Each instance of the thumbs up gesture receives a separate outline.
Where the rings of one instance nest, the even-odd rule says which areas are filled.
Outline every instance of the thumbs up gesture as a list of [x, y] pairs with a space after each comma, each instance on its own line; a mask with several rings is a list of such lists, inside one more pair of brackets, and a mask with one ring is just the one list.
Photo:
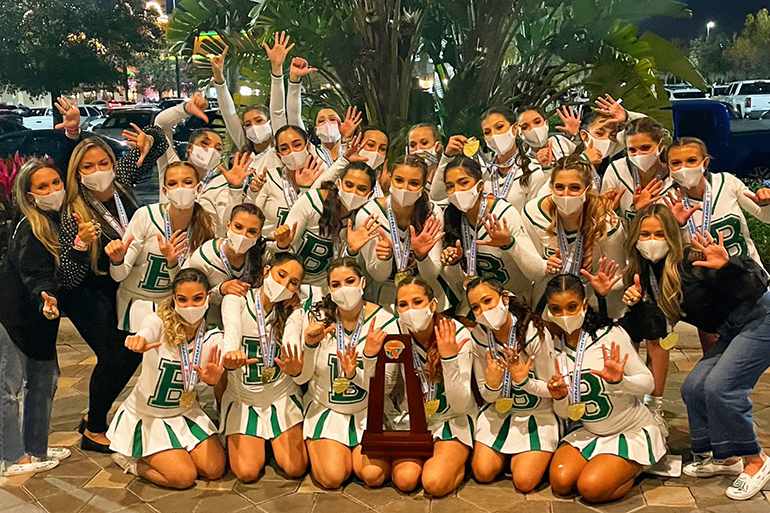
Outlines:
[[625, 292], [623, 297], [623, 301], [626, 305], [631, 306], [635, 305], [641, 300], [642, 294], [642, 288], [640, 282], [640, 278], [638, 274], [634, 274], [634, 285], [627, 288]]
[[41, 295], [44, 301], [42, 312], [45, 317], [50, 320], [57, 319], [60, 315], [57, 304], [57, 299], [43, 291]]

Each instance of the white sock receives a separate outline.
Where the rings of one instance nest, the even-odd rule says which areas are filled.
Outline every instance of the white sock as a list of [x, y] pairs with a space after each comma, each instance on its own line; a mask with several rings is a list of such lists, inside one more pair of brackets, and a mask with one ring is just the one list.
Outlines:
[[654, 396], [648, 395], [644, 395], [644, 404], [650, 408], [654, 410], [658, 410], [662, 409], [663, 403], [663, 397]]

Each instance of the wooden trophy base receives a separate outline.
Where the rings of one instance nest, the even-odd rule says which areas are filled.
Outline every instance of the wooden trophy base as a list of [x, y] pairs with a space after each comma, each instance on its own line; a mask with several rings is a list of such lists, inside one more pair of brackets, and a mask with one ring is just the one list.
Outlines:
[[385, 431], [381, 433], [373, 433], [365, 432], [362, 441], [362, 452], [368, 456], [382, 457], [407, 456], [422, 458], [428, 458], [432, 457], [434, 451], [433, 442], [433, 437], [431, 433], [413, 434], [409, 431]]

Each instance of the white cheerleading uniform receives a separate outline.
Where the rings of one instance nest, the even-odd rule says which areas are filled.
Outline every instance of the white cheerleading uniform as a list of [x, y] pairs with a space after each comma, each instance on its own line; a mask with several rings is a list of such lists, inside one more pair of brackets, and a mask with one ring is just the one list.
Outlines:
[[[583, 358], [580, 385], [581, 402], [585, 404], [585, 413], [580, 421], [581, 427], [565, 436], [562, 441], [575, 447], [587, 461], [600, 454], [611, 454], [647, 466], [653, 465], [663, 457], [667, 451], [663, 435], [643, 401], [643, 396], [653, 390], [653, 376], [639, 356], [625, 331], [618, 327], [604, 327], [595, 334], [596, 340], [588, 338]], [[623, 380], [616, 384], [606, 382], [601, 378], [590, 373], [591, 369], [601, 371], [604, 367], [602, 344], [609, 352], [612, 341], [619, 345], [621, 362], [628, 354]], [[556, 351], [567, 353], [567, 364], [570, 380], [574, 378], [575, 350], [558, 341]], [[554, 401], [554, 410], [560, 418], [568, 419], [569, 398]]]
[[[436, 395], [435, 399], [439, 401], [438, 409], [435, 414], [427, 418], [427, 426], [433, 436], [434, 440], [443, 441], [457, 440], [472, 449], [474, 442], [475, 422], [478, 412], [471, 388], [471, 378], [473, 367], [473, 343], [471, 335], [467, 328], [456, 320], [451, 319], [455, 326], [457, 343], [462, 345], [458, 354], [451, 358], [441, 358], [443, 381], [436, 384]], [[427, 353], [412, 336], [412, 346], [425, 369], [427, 375]]]
[[[545, 275], [546, 265], [535, 248], [529, 234], [524, 230], [521, 216], [515, 208], [504, 200], [487, 197], [488, 206], [486, 214], [496, 215], [501, 225], [505, 219], [513, 239], [512, 246], [500, 248], [486, 245], [477, 247], [477, 275], [498, 279], [506, 290], [512, 291], [519, 297], [527, 301], [531, 301], [533, 283], [542, 280]], [[442, 266], [442, 276], [452, 287], [456, 296], [464, 299], [462, 313], [467, 313], [468, 308], [463, 287], [465, 276], [459, 260], [455, 265]], [[482, 222], [478, 227], [478, 239], [489, 242], [490, 238]], [[467, 248], [465, 248], [461, 260], [465, 260]], [[470, 222], [471, 228], [474, 222]]]
[[[379, 306], [364, 319], [356, 349], [359, 355], [358, 370], [346, 391], [338, 394], [332, 388], [333, 380], [338, 377], [336, 332], [329, 333], [316, 347], [305, 346], [304, 366], [302, 374], [296, 381], [301, 382], [309, 380], [307, 393], [304, 398], [305, 418], [303, 429], [305, 439], [332, 439], [351, 448], [360, 443], [367, 423], [368, 395], [369, 381], [375, 370], [376, 358], [365, 358], [363, 354], [367, 334], [371, 324], [389, 334], [399, 334], [397, 318]], [[345, 331], [345, 342], [349, 344], [352, 333]], [[306, 318], [305, 327], [311, 322]]]
[[[636, 215], [636, 211], [634, 207], [633, 200], [634, 192], [637, 185], [628, 166], [629, 162], [625, 157], [611, 162], [604, 175], [602, 181], [602, 192], [611, 189], [616, 189], [617, 191], [626, 190], [621, 198], [617, 213], [619, 217], [625, 221], [627, 226]], [[663, 171], [662, 178], [664, 186], [662, 194], [667, 194], [669, 190], [673, 187], [674, 183], [667, 170], [665, 164], [660, 164]], [[657, 202], [663, 202], [661, 197]], [[659, 176], [656, 171], [656, 178]]]
[[[379, 285], [379, 293], [375, 301], [391, 312], [395, 312], [394, 306], [396, 298], [395, 276], [397, 272], [393, 252], [388, 260], [380, 260], [376, 254], [376, 245], [380, 238], [375, 238], [366, 243], [359, 253], [367, 273], [372, 279], [370, 283]], [[438, 311], [444, 311], [459, 302], [451, 288], [440, 276], [441, 265], [440, 260], [442, 248], [439, 240], [423, 260], [417, 260], [411, 250], [407, 270], [413, 275], [419, 275], [429, 283], [434, 290], [438, 303]], [[386, 206], [381, 205], [381, 200], [373, 199], [358, 210], [355, 223], [356, 230], [364, 225], [369, 215], [374, 214], [374, 219], [379, 221], [381, 229], [390, 237], [391, 231]], [[405, 242], [410, 235], [409, 225], [397, 227], [402, 249]], [[443, 228], [443, 211], [433, 203], [432, 211]]]
[[[208, 437], [217, 433], [216, 427], [202, 409], [197, 400], [189, 407], [180, 406], [180, 399], [184, 389], [183, 374], [181, 370], [179, 347], [166, 344], [162, 320], [155, 313], [144, 320], [138, 334], [144, 337], [148, 344], [161, 342], [161, 346], [144, 352], [140, 374], [135, 387], [116, 412], [106, 435], [111, 440], [110, 449], [128, 457], [139, 458], [172, 449], [182, 449], [189, 452]], [[222, 332], [210, 327], [204, 336], [200, 364], [204, 366], [213, 347], [221, 342]], [[191, 365], [195, 344], [195, 337], [187, 345]]]
[[220, 237], [225, 236], [227, 231], [227, 224], [229, 221], [231, 212], [234, 207], [244, 202], [245, 197], [244, 186], [233, 186], [227, 180], [219, 171], [215, 171], [207, 182], [198, 196], [197, 201], [205, 210], [213, 215], [215, 220], [215, 236]]
[[[302, 391], [292, 378], [282, 372], [278, 366], [274, 365], [275, 375], [265, 382], [262, 375], [265, 368], [265, 363], [261, 345], [257, 320], [255, 296], [260, 293], [260, 289], [250, 289], [245, 298], [227, 294], [222, 303], [222, 314], [225, 332], [223, 354], [232, 350], [242, 350], [249, 359], [258, 358], [259, 362], [227, 372], [227, 388], [222, 398], [220, 412], [221, 433], [225, 435], [240, 434], [257, 437], [268, 440], [277, 437], [290, 428], [303, 421]], [[281, 340], [275, 340], [274, 358], [280, 358], [282, 345], [300, 350], [303, 324], [303, 311], [295, 308], [287, 320]], [[265, 316], [266, 329], [270, 335], [275, 318], [273, 310]]]
[[165, 240], [166, 236], [165, 231], [164, 207], [159, 204], [152, 204], [138, 209], [127, 226], [124, 240], [134, 237], [125, 255], [123, 263], [110, 265], [110, 276], [120, 284], [117, 294], [117, 306], [118, 328], [133, 334], [138, 330], [145, 318], [156, 310], [157, 304], [171, 295], [171, 284], [179, 269], [179, 265], [169, 269], [166, 258], [160, 251], [157, 239], [158, 234]]
[[508, 180], [509, 173], [514, 173], [504, 199], [513, 206], [520, 213], [527, 202], [540, 197], [547, 193], [547, 189], [550, 179], [550, 170], [543, 170], [536, 159], [530, 161], [529, 167], [532, 172], [529, 178], [527, 185], [523, 185], [521, 180], [523, 171], [519, 164], [515, 163], [508, 169], [508, 173], [504, 174], [497, 172], [494, 173], [494, 178], [491, 172], [485, 170], [484, 179], [485, 183], [484, 188], [484, 193], [490, 195], [494, 195], [494, 188], [491, 180], [497, 179], [499, 194], [505, 193], [505, 185]]
[[[553, 221], [544, 209], [545, 202], [549, 195], [526, 204], [523, 214], [524, 225], [532, 240], [544, 264], [555, 252], [558, 247], [557, 236], [549, 234], [548, 229]], [[614, 217], [608, 220], [607, 234], [605, 238], [595, 243], [592, 255], [593, 261], [590, 272], [595, 273], [598, 269], [602, 257], [615, 261], [622, 269], [626, 261], [624, 246], [625, 242], [625, 231], [620, 220]], [[622, 279], [616, 284], [606, 298], [597, 298], [592, 288], [585, 278], [581, 276], [586, 285], [591, 304], [595, 308], [599, 308], [599, 302], [605, 302], [608, 316], [613, 319], [622, 317], [625, 307], [622, 302], [622, 297], [624, 290]], [[546, 274], [536, 283], [533, 304], [537, 306], [537, 310], [541, 313], [544, 306], [542, 299], [545, 288], [553, 275]], [[578, 232], [565, 231], [568, 243], [572, 247], [577, 238]]]
[[[559, 444], [559, 425], [553, 410], [552, 398], [547, 388], [547, 383], [553, 374], [554, 349], [550, 334], [545, 330], [541, 337], [531, 322], [527, 330], [524, 351], [518, 354], [525, 362], [527, 358], [532, 358], [532, 366], [528, 378], [520, 385], [511, 384], [512, 408], [507, 412], [499, 414], [495, 407], [495, 402], [502, 397], [503, 385], [493, 390], [486, 383], [486, 373], [488, 345], [487, 329], [479, 324], [472, 330], [474, 355], [474, 372], [478, 388], [485, 403], [481, 409], [477, 420], [475, 435], [477, 441], [502, 454], [517, 454], [529, 451], [554, 452]], [[498, 354], [502, 355], [507, 340], [503, 342], [497, 341]]]

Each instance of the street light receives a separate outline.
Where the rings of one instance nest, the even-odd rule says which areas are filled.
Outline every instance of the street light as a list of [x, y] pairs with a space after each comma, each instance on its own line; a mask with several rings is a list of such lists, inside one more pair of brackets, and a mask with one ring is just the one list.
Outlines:
[[716, 25], [714, 21], [710, 21], [706, 24], [707, 32], [707, 39], [709, 38], [711, 29], [713, 29]]

